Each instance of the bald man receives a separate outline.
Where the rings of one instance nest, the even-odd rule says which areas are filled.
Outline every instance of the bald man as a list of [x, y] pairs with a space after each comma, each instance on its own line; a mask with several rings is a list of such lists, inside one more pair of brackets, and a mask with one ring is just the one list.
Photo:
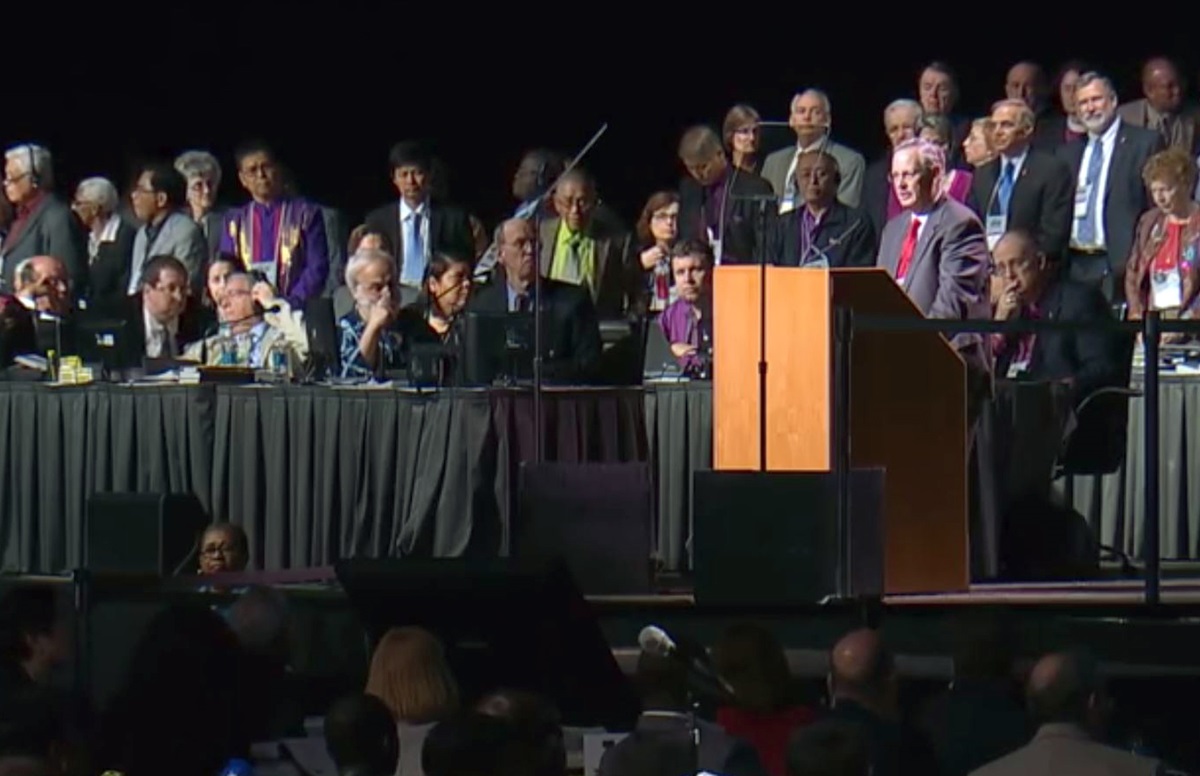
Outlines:
[[[590, 294], [581, 286], [550, 279], [543, 274], [541, 281], [543, 322], [544, 377], [555, 382], [586, 382], [594, 378], [602, 347], [595, 308]], [[538, 268], [534, 255], [534, 228], [528, 220], [513, 218], [505, 221], [496, 229], [495, 240], [498, 251], [498, 265], [490, 281], [473, 290], [467, 311], [487, 314], [532, 313]]]
[[1097, 741], [1107, 721], [1107, 699], [1095, 660], [1085, 654], [1057, 653], [1042, 657], [1031, 671], [1026, 694], [1029, 710], [1038, 731], [1029, 744], [972, 772], [972, 776], [1091, 776], [1096, 773], [1113, 776], [1147, 776], [1165, 772], [1161, 763], [1152, 759], [1109, 747]]
[[1158, 131], [1167, 145], [1178, 147], [1194, 156], [1200, 151], [1200, 108], [1185, 101], [1187, 84], [1173, 60], [1162, 57], [1156, 57], [1147, 61], [1143, 67], [1141, 77], [1143, 97], [1120, 106], [1118, 113], [1121, 119], [1128, 124]]
[[594, 218], [598, 201], [594, 179], [582, 169], [576, 168], [564, 175], [555, 187], [551, 200], [556, 216], [541, 220], [539, 267], [545, 277], [583, 287], [588, 291], [600, 317], [614, 319], [623, 316], [628, 298], [635, 293], [632, 281], [640, 280], [641, 274], [634, 265], [632, 235]]
[[829, 717], [858, 726], [869, 748], [873, 776], [932, 774], [937, 772], [935, 755], [924, 735], [901, 722], [897, 699], [897, 686], [893, 656], [886, 648], [878, 631], [861, 628], [846, 634], [834, 646], [830, 654], [830, 672], [827, 680], [832, 709]]

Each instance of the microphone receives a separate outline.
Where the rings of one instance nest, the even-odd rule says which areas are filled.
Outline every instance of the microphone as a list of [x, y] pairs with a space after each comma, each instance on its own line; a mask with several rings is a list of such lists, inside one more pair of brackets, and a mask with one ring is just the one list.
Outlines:
[[687, 645], [681, 647], [666, 631], [655, 625], [648, 625], [640, 631], [638, 639], [639, 647], [648, 654], [664, 658], [674, 659], [684, 664], [688, 670], [715, 684], [721, 692], [731, 697], [735, 696], [734, 689], [715, 671], [706, 652]]

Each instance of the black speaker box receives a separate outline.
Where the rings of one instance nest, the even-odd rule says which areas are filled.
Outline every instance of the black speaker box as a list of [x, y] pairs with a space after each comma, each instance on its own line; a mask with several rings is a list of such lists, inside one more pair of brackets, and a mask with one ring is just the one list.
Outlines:
[[[694, 475], [694, 518], [695, 598], [699, 605], [761, 606], [813, 604], [837, 594], [838, 552], [836, 477], [824, 472], [759, 472], [697, 471]], [[882, 503], [884, 472], [876, 469], [851, 472], [849, 543], [851, 596], [879, 596], [882, 591], [883, 570]]]
[[522, 465], [520, 483], [520, 509], [513, 540], [513, 554], [517, 558], [544, 563], [562, 557], [586, 595], [647, 594], [652, 588], [653, 489], [648, 465], [638, 463], [588, 464], [548, 463]]
[[85, 568], [94, 572], [172, 576], [178, 573], [193, 573], [197, 568], [200, 536], [210, 521], [199, 501], [191, 494], [99, 493], [90, 497], [87, 504], [85, 536]]
[[446, 648], [447, 657], [468, 703], [491, 690], [503, 687], [536, 691], [555, 701], [567, 725], [601, 725], [618, 730], [630, 729], [640, 710], [637, 697], [613, 656], [593, 612], [580, 593], [568, 569], [561, 563], [546, 565], [497, 560], [492, 561], [393, 559], [352, 559], [336, 564], [337, 577], [373, 644], [391, 627], [420, 626], [439, 636]]

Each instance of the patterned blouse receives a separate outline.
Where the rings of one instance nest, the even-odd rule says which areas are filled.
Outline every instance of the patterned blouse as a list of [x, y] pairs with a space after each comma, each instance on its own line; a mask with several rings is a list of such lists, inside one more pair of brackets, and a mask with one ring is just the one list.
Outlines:
[[[359, 350], [359, 342], [365, 329], [365, 323], [356, 309], [339, 319], [341, 375], [347, 378], [371, 378], [377, 375], [377, 370], [367, 363]], [[381, 334], [378, 343], [379, 373], [386, 369], [399, 367], [402, 362], [402, 337], [399, 331], [388, 329]]]

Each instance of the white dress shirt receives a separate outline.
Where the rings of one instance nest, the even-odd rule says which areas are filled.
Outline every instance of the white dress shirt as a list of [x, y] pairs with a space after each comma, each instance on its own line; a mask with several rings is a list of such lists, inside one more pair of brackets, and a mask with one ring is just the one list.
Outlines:
[[[1091, 246], [1080, 246], [1078, 236], [1081, 218], [1077, 217], [1073, 218], [1071, 240], [1073, 246], [1103, 249], [1107, 246], [1104, 219], [1105, 205], [1110, 167], [1121, 122], [1118, 117], [1100, 137], [1100, 148], [1104, 156], [1098, 181], [1095, 201], [1096, 205], [1096, 244]], [[1081, 192], [1086, 184], [1087, 172], [1093, 149], [1091, 142], [1092, 137], [1089, 133], [1077, 178], [1077, 192]]]
[[99, 233], [93, 231], [89, 231], [88, 236], [88, 248], [89, 264], [94, 263], [97, 257], [98, 251], [101, 244], [114, 241], [121, 223], [121, 217], [114, 213], [107, 220]]
[[[145, 356], [152, 358], [158, 358], [170, 355], [170, 350], [167, 342], [176, 342], [178, 327], [178, 319], [174, 319], [164, 326], [152, 316], [143, 304], [143, 314], [145, 337]], [[174, 354], [179, 355], [177, 346]]]

